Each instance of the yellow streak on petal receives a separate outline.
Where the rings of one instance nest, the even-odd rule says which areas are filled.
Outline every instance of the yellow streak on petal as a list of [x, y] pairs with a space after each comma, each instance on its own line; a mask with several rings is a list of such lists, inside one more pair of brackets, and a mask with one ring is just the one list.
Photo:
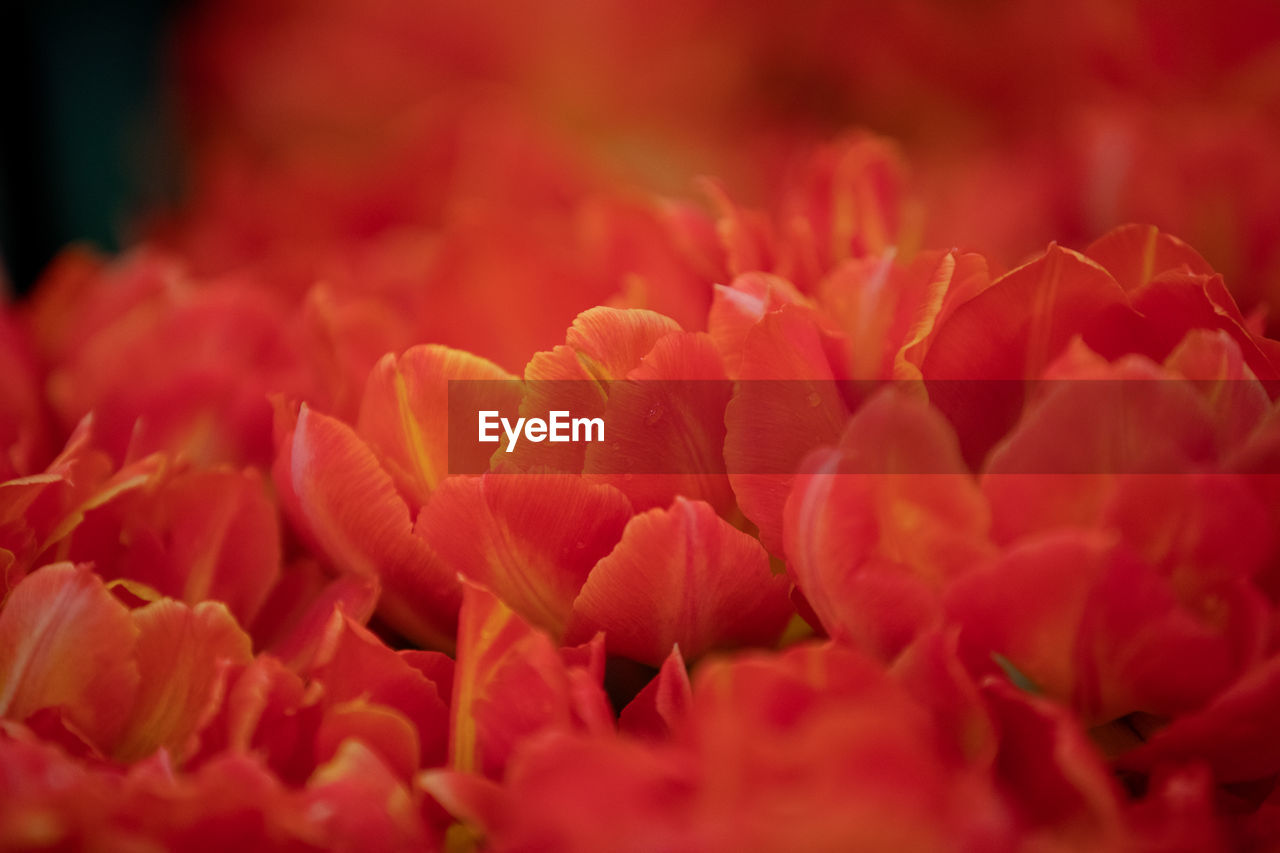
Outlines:
[[394, 377], [394, 383], [402, 428], [408, 440], [407, 444], [422, 478], [429, 490], [434, 490], [440, 479], [439, 473], [434, 464], [421, 427], [413, 413], [409, 397], [409, 391], [403, 375], [397, 367]]
[[497, 603], [487, 613], [472, 643], [461, 635], [467, 626], [460, 627], [458, 665], [459, 669], [455, 678], [455, 694], [453, 698], [453, 740], [451, 747], [450, 764], [459, 772], [477, 772], [478, 766], [476, 723], [470, 710], [476, 699], [477, 679], [481, 676], [479, 664], [486, 651], [514, 614], [503, 605]]

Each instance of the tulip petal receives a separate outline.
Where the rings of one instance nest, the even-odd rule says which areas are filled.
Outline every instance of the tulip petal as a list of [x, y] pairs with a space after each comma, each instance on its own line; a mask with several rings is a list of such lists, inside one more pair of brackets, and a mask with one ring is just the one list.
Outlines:
[[939, 738], [941, 750], [960, 766], [990, 767], [995, 759], [998, 741], [994, 725], [983, 703], [979, 687], [964, 668], [958, 654], [958, 633], [952, 629], [945, 632], [929, 632], [918, 638], [892, 664], [891, 673], [918, 702], [932, 713]]
[[[336, 611], [331, 617], [323, 650], [309, 669], [309, 675], [324, 685], [327, 701], [345, 703], [366, 700], [382, 708], [395, 710], [414, 729], [413, 752], [411, 756], [386, 755], [386, 760], [397, 768], [408, 766], [415, 769], [424, 762], [430, 764], [440, 763], [445, 757], [448, 709], [437, 685], [367, 630], [348, 617]], [[375, 709], [368, 712], [374, 715], [373, 725], [381, 726], [385, 718]], [[351, 709], [361, 720], [369, 716], [359, 709]], [[396, 739], [394, 723], [388, 723]]]
[[75, 560], [92, 560], [104, 580], [122, 579], [147, 585], [159, 593], [193, 604], [206, 600], [222, 601], [245, 625], [254, 619], [280, 574], [281, 545], [278, 516], [256, 471], [190, 468], [145, 459], [121, 470], [114, 481], [134, 484], [131, 488], [105, 489], [83, 507], [82, 517], [59, 547]]
[[1238, 782], [1270, 777], [1280, 771], [1280, 744], [1273, 735], [1277, 711], [1280, 707], [1280, 657], [1273, 657], [1228, 687], [1204, 708], [1175, 720], [1166, 727], [1158, 731], [1146, 742], [1118, 759], [1119, 767], [1147, 773], [1164, 763], [1207, 762], [1220, 782]]
[[1280, 380], [1280, 343], [1265, 337], [1256, 337], [1248, 330], [1246, 321], [1219, 275], [1198, 275], [1177, 271], [1164, 273], [1132, 293], [1132, 304], [1145, 318], [1144, 328], [1150, 329], [1146, 351], [1155, 359], [1165, 359], [1192, 329], [1223, 330], [1239, 344], [1245, 362], [1256, 377], [1265, 381]]
[[1126, 293], [1103, 268], [1081, 255], [1052, 244], [1043, 256], [1011, 271], [956, 309], [937, 330], [920, 369], [929, 385], [930, 396], [956, 428], [967, 460], [976, 464], [1015, 421], [1022, 402], [1021, 387], [1009, 382], [994, 383], [990, 380], [1037, 379], [1074, 336], [1081, 336], [1095, 351], [1111, 357], [1132, 348], [1138, 317], [1130, 307]]
[[250, 641], [223, 604], [203, 602], [192, 608], [168, 598], [142, 607], [132, 614], [139, 633], [135, 655], [141, 679], [129, 723], [114, 751], [118, 759], [133, 762], [165, 746], [178, 762], [196, 751], [196, 733], [211, 720], [225, 688], [227, 666], [248, 663], [251, 658]]
[[723, 450], [725, 434], [724, 413], [732, 391], [717, 351], [706, 333], [671, 333], [660, 339], [623, 381], [611, 382], [604, 414], [604, 441], [592, 443], [586, 449], [583, 471], [589, 481], [609, 483], [624, 493], [638, 511], [669, 504], [677, 495], [709, 501], [721, 514], [729, 515], [734, 505], [734, 496], [724, 469]]
[[716, 285], [708, 319], [708, 332], [722, 358], [727, 374], [733, 378], [739, 377], [743, 350], [750, 329], [767, 313], [778, 309], [787, 304], [809, 305], [809, 300], [785, 279], [767, 273], [755, 272], [736, 276], [730, 286]]
[[318, 763], [328, 762], [341, 753], [347, 743], [358, 742], [377, 756], [380, 760], [396, 777], [407, 781], [419, 770], [422, 755], [417, 728], [398, 710], [362, 699], [354, 699], [336, 704], [326, 710], [315, 734], [315, 758]]
[[595, 566], [575, 601], [567, 638], [586, 637], [603, 630], [611, 653], [659, 667], [675, 643], [692, 660], [714, 649], [776, 642], [791, 613], [785, 577], [771, 574], [767, 555], [756, 541], [719, 518], [708, 504], [677, 498], [669, 509], [653, 509], [632, 518], [615, 550]]
[[330, 760], [316, 770], [307, 783], [306, 793], [307, 815], [320, 817], [317, 828], [329, 844], [340, 849], [379, 851], [405, 851], [429, 849], [426, 828], [403, 777], [375, 751], [358, 739], [353, 738], [341, 742]]
[[270, 655], [260, 655], [229, 678], [228, 686], [219, 712], [200, 733], [200, 749], [187, 764], [188, 768], [198, 767], [224, 753], [256, 755], [261, 758], [282, 781], [291, 785], [301, 785], [315, 768], [316, 735], [323, 713], [321, 685], [304, 683], [303, 678]]
[[[987, 260], [979, 254], [953, 251], [943, 254], [938, 259], [925, 285], [919, 304], [903, 339], [903, 343], [894, 357], [893, 374], [894, 379], [921, 379], [921, 367], [939, 329], [943, 328], [957, 308], [977, 296], [992, 283]], [[916, 262], [917, 266], [930, 258], [923, 256]]]
[[591, 376], [600, 379], [624, 378], [630, 370], [636, 367], [659, 339], [672, 332], [681, 331], [680, 326], [673, 320], [655, 312], [642, 309], [618, 309], [597, 306], [577, 316], [566, 333], [566, 344], [574, 350]]
[[965, 468], [951, 427], [925, 403], [889, 388], [866, 403], [851, 419], [836, 449], [811, 458], [812, 472], [797, 477], [785, 511], [788, 569], [830, 637], [858, 641], [890, 659], [917, 633], [940, 616], [937, 597], [948, 581], [984, 561], [993, 552], [987, 537], [990, 515], [978, 487]]
[[724, 452], [726, 469], [742, 513], [759, 527], [761, 541], [772, 554], [783, 553], [783, 509], [795, 476], [809, 451], [836, 443], [852, 408], [837, 380], [846, 379], [847, 340], [828, 331], [816, 313], [792, 304], [764, 316], [749, 333], [743, 354], [741, 376], [725, 412], [726, 435]]
[[338, 571], [380, 578], [385, 593], [380, 610], [397, 628], [424, 645], [445, 649], [452, 648], [460, 591], [454, 574], [442, 568], [421, 539], [414, 536], [408, 508], [374, 455], [349, 426], [303, 406], [293, 438], [289, 470], [291, 484], [309, 532]]
[[1220, 610], [1191, 608], [1179, 601], [1166, 580], [1105, 532], [1069, 530], [1024, 540], [995, 563], [957, 578], [948, 591], [947, 606], [950, 618], [961, 625], [961, 652], [972, 672], [997, 673], [1007, 662], [1047, 696], [1070, 704], [1086, 725], [1099, 725], [1137, 711], [1164, 717], [1189, 712], [1212, 698], [1252, 663], [1257, 651], [1256, 633], [1263, 629], [1265, 608], [1256, 590], [1215, 588]]
[[1107, 269], [1125, 291], [1132, 292], [1161, 274], [1169, 271], [1182, 270], [1196, 274], [1213, 275], [1213, 269], [1195, 250], [1181, 240], [1152, 225], [1126, 224], [1113, 229], [1094, 242], [1084, 251], [1084, 255]]
[[366, 624], [374, 613], [380, 593], [380, 586], [376, 577], [349, 575], [331, 577], [312, 561], [305, 560], [288, 567], [251, 629], [257, 648], [265, 649], [294, 670], [300, 671], [310, 664], [318, 650], [333, 612], [339, 610], [360, 624]]
[[443, 483], [419, 517], [415, 531], [448, 569], [488, 588], [531, 623], [558, 637], [563, 633], [574, 600], [592, 567], [615, 545], [632, 510], [627, 499], [612, 486], [589, 483], [575, 475], [498, 473], [477, 477], [454, 477]]
[[574, 712], [574, 692], [568, 668], [547, 635], [531, 627], [492, 594], [470, 583], [464, 585], [464, 599], [460, 617], [457, 667], [453, 684], [450, 766], [456, 770], [481, 773], [491, 778], [499, 777], [516, 747], [538, 732], [575, 730], [575, 720], [593, 719], [595, 714]]
[[1195, 329], [1187, 334], [1164, 362], [1165, 367], [1191, 380], [1193, 387], [1208, 400], [1219, 428], [1219, 443], [1225, 449], [1233, 449], [1239, 446], [1264, 419], [1271, 405], [1266, 390], [1246, 364], [1239, 343], [1224, 330]]
[[[604, 418], [611, 380], [623, 379], [638, 366], [659, 340], [681, 329], [673, 320], [655, 312], [639, 309], [619, 309], [600, 306], [581, 313], [566, 332], [566, 344], [533, 355], [525, 369], [525, 395], [519, 410], [520, 416], [547, 418], [552, 410], [566, 411], [576, 418]], [[503, 455], [503, 462], [517, 469], [579, 474], [583, 471], [588, 446], [587, 442], [535, 443], [525, 441]]]
[[517, 409], [522, 391], [518, 379], [485, 359], [435, 344], [411, 347], [398, 358], [389, 353], [373, 368], [366, 386], [356, 429], [377, 456], [412, 509], [425, 505], [431, 493], [450, 471], [451, 462], [461, 470], [483, 470], [493, 449], [485, 445], [467, 446], [471, 456], [451, 460], [449, 436], [450, 411], [466, 412], [493, 409], [509, 414]]
[[1018, 425], [990, 452], [981, 485], [992, 507], [995, 538], [1005, 543], [1034, 532], [1068, 526], [1086, 527], [1094, 525], [1118, 482], [1135, 475], [1176, 475], [1213, 462], [1216, 452], [1215, 428], [1209, 406], [1193, 387], [1143, 357], [1128, 356], [1111, 365], [1093, 354], [1077, 340], [1054, 366], [1040, 398], [1028, 404]]
[[61, 707], [67, 721], [104, 751], [112, 746], [123, 730], [139, 686], [139, 671], [132, 654], [140, 631], [125, 608], [113, 598], [90, 568], [63, 563], [47, 566], [27, 576], [8, 596], [0, 613], [0, 716], [21, 721], [42, 708]]
[[888, 140], [865, 133], [855, 133], [814, 151], [784, 197], [780, 229], [778, 270], [808, 292], [828, 272], [846, 260], [880, 256], [892, 247], [911, 248], [916, 238], [907, 182], [907, 167], [897, 146]]
[[658, 740], [666, 739], [683, 723], [689, 713], [692, 700], [692, 692], [686, 667], [678, 645], [673, 647], [657, 674], [622, 710], [619, 721], [621, 731], [637, 736]]
[[997, 778], [1027, 829], [1029, 837], [1047, 845], [1059, 844], [1068, 849], [1084, 846], [1094, 849], [1123, 849], [1124, 832], [1118, 787], [1077, 722], [1065, 710], [1048, 701], [1021, 692], [1007, 682], [993, 680], [984, 685], [984, 694], [1001, 740], [995, 766]]

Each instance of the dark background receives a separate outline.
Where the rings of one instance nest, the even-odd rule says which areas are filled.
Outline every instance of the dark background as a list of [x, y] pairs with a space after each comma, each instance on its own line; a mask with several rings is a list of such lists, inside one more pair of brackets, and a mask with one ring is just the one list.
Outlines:
[[0, 140], [0, 257], [9, 283], [20, 294], [29, 290], [47, 263], [64, 244], [81, 239], [106, 250], [116, 250], [129, 235], [129, 223], [138, 212], [178, 192], [171, 79], [167, 71], [168, 32], [182, 4], [179, 0], [0, 0], [0, 65], [6, 96]]

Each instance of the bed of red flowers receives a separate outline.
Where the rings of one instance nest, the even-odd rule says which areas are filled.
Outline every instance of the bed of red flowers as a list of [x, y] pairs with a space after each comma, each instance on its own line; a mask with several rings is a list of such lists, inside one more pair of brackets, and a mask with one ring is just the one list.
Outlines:
[[[28, 298], [0, 312], [0, 848], [114, 850], [1268, 850], [1280, 843], [1280, 307], [1280, 8], [1269, 0], [902, 3], [556, 0], [460, 4], [438, 0], [214, 0], [192, 12], [176, 44], [190, 165], [181, 207], [152, 211], [119, 257], [68, 247]], [[532, 444], [460, 460], [448, 433], [459, 380], [500, 408], [599, 414], [610, 439], [597, 447]]]

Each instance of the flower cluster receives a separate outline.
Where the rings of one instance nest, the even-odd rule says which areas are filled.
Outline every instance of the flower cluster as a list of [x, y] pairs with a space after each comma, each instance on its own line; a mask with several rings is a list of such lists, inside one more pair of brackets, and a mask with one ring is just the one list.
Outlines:
[[[1182, 10], [1195, 31], [1164, 26], [1154, 4], [1087, 2], [1069, 14], [1053, 3], [802, 4], [794, 15], [766, 2], [463, 4], [398, 0], [225, 0], [201, 6], [182, 38], [191, 145], [191, 195], [180, 210], [154, 212], [139, 243], [115, 259], [72, 247], [53, 262], [31, 297], [0, 312], [0, 848], [137, 850], [1263, 850], [1280, 837], [1280, 351], [1267, 310], [1280, 304], [1279, 14], [1262, 0]], [[473, 446], [458, 442], [456, 409], [599, 417], [605, 441]], [[852, 115], [894, 129], [902, 143], [868, 131], [824, 132]], [[687, 194], [669, 189], [708, 164], [722, 175]], [[1135, 106], [1177, 94], [1169, 114]]]

